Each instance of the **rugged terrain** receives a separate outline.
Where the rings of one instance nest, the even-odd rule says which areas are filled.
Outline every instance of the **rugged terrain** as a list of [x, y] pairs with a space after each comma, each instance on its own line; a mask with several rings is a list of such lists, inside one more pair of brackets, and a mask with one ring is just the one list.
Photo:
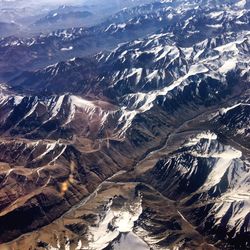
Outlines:
[[1, 71], [0, 104], [0, 249], [116, 249], [250, 249], [250, 129], [249, 50], [250, 44], [249, 5], [247, 1], [180, 0], [176, 1], [158, 1], [142, 4], [140, 0], [136, 5], [119, 11], [101, 23], [91, 27], [60, 30], [25, 39], [12, 37], [3, 38], [0, 42], [0, 67]]

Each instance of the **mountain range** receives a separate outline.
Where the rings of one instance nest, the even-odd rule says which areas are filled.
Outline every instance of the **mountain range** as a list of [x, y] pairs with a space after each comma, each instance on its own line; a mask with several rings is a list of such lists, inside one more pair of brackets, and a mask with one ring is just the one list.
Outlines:
[[[41, 249], [79, 249], [98, 250], [137, 249], [141, 250], [160, 249], [250, 249], [250, 94], [249, 87], [250, 49], [249, 1], [191, 0], [162, 1], [139, 1], [110, 15], [99, 23], [85, 27], [74, 27], [27, 37], [3, 37], [0, 41], [0, 138], [0, 249], [30, 250]], [[45, 18], [47, 23], [53, 14]]]

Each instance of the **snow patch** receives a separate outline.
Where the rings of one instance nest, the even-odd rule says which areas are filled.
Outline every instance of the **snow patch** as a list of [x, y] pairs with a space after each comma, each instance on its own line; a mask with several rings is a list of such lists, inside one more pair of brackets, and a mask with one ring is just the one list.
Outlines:
[[221, 113], [224, 114], [225, 114], [229, 111], [234, 109], [242, 105], [243, 106], [250, 106], [250, 104], [243, 103], [240, 103], [236, 104], [230, 107], [221, 109]]
[[212, 24], [210, 25], [205, 25], [210, 28], [218, 29], [223, 27], [222, 24]]
[[195, 145], [200, 142], [201, 139], [205, 139], [209, 140], [210, 143], [212, 141], [210, 140], [215, 140], [217, 139], [217, 135], [216, 134], [209, 131], [201, 133], [190, 139], [189, 140], [185, 145], [185, 146], [189, 146], [187, 147]]
[[14, 96], [14, 105], [16, 106], [20, 104], [24, 97], [22, 96]]
[[148, 245], [134, 233], [132, 232], [130, 232], [126, 234], [122, 234], [119, 240], [112, 244], [113, 248], [113, 250], [122, 250], [129, 249], [144, 250], [148, 250], [150, 249]]
[[217, 12], [213, 12], [209, 14], [209, 17], [213, 19], [220, 17], [224, 12], [222, 11], [215, 11]]
[[52, 110], [52, 115], [50, 119], [54, 118], [58, 114], [62, 107], [63, 102], [65, 95], [61, 95], [63, 96], [59, 96], [57, 100], [56, 101], [56, 102]]
[[[141, 197], [138, 197], [133, 203], [129, 204], [125, 204], [121, 209], [117, 210], [112, 208], [112, 200], [107, 206], [109, 207], [105, 213], [105, 217], [100, 219], [98, 226], [94, 226], [89, 228], [88, 237], [89, 241], [89, 245], [82, 249], [102, 249], [109, 245], [108, 244], [114, 240], [118, 237], [120, 233], [127, 233], [132, 232], [134, 225], [135, 221], [137, 221], [142, 212]], [[108, 229], [112, 226], [112, 230]]]
[[67, 47], [61, 48], [61, 51], [69, 51], [73, 50], [73, 46], [71, 46]]
[[240, 8], [244, 8], [246, 4], [246, 0], [241, 0], [235, 4], [236, 6]]
[[236, 68], [237, 63], [237, 59], [235, 58], [234, 58], [227, 60], [223, 65], [223, 66], [219, 68], [219, 72], [223, 74], [224, 74]]

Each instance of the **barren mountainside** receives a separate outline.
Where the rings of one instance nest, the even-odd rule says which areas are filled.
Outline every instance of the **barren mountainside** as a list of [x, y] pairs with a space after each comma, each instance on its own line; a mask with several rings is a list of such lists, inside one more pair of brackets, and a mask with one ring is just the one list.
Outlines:
[[[84, 27], [75, 27], [36, 34], [27, 37], [7, 36], [0, 38], [0, 250], [80, 249], [93, 250], [161, 249], [198, 250], [222, 249], [229, 250], [250, 249], [250, 91], [249, 87], [250, 49], [250, 14], [248, 1], [242, 0], [175, 0], [157, 1], [133, 1], [97, 23]], [[96, 14], [84, 11], [82, 7], [63, 6], [58, 9], [57, 19], [73, 16], [84, 18]], [[55, 22], [52, 11], [38, 20], [44, 25]]]

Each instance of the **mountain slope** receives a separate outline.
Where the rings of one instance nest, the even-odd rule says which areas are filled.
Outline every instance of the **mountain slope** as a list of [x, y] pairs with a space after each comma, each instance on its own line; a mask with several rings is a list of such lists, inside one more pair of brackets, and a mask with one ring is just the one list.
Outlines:
[[[5, 56], [1, 62], [4, 66], [4, 73], [13, 66], [6, 58], [19, 52], [25, 56], [24, 62], [14, 63], [19, 72], [0, 85], [0, 201], [0, 247], [18, 249], [126, 249], [134, 247], [141, 249], [249, 249], [249, 156], [249, 24], [249, 9], [244, 2], [204, 0], [188, 1], [161, 1], [122, 10], [102, 24], [88, 29], [77, 28], [65, 31], [56, 31], [49, 35], [29, 40], [6, 38], [1, 41], [1, 50]], [[51, 51], [56, 61], [62, 53], [69, 53], [63, 60], [74, 55], [78, 57], [48, 65], [47, 51]], [[102, 49], [106, 50], [97, 54], [93, 53], [92, 41]], [[89, 52], [89, 57], [81, 57], [84, 53], [83, 47]], [[40, 66], [36, 65], [36, 60], [43, 61]], [[29, 68], [29, 63], [35, 63], [34, 68]], [[33, 59], [32, 53], [37, 53]]]

